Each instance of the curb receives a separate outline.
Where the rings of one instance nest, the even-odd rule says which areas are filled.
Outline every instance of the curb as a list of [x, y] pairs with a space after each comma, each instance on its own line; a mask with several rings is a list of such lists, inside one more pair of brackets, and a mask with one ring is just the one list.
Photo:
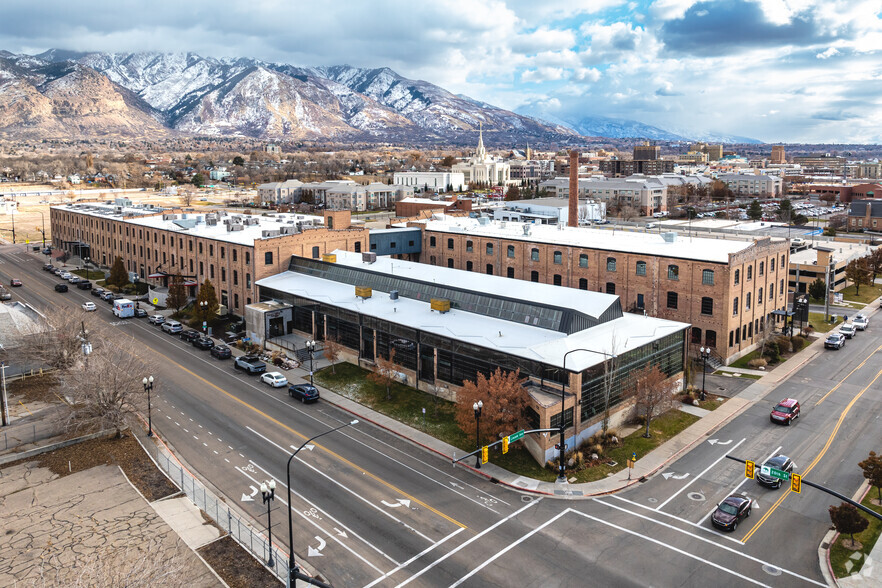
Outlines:
[[[833, 572], [830, 557], [830, 551], [840, 534], [835, 529], [831, 529], [824, 537], [822, 542], [818, 548], [819, 561], [822, 574], [829, 585], [839, 587], [838, 581]], [[872, 488], [868, 480], [864, 479], [857, 491], [852, 495], [852, 499], [859, 503], [868, 495]], [[823, 547], [826, 542], [827, 548]], [[877, 541], [882, 539], [881, 536]]]

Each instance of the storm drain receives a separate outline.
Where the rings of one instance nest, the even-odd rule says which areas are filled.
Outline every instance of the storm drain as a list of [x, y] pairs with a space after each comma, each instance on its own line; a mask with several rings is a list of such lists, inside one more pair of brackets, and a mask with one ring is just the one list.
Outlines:
[[704, 501], [706, 497], [702, 494], [698, 492], [691, 492], [687, 494], [688, 498], [695, 501]]
[[764, 564], [762, 568], [764, 572], [772, 576], [779, 576], [782, 574], [782, 570], [779, 568], [768, 564]]

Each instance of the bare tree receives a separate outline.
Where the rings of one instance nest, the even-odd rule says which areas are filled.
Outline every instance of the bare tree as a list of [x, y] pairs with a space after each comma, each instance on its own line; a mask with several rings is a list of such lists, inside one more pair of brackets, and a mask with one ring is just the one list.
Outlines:
[[391, 385], [398, 379], [398, 375], [401, 371], [402, 367], [395, 362], [395, 350], [390, 348], [388, 359], [378, 355], [376, 362], [377, 365], [374, 371], [368, 374], [367, 378], [374, 383], [380, 386], [384, 386], [386, 390], [386, 401], [391, 400]]
[[85, 313], [80, 313], [51, 309], [39, 320], [32, 324], [31, 328], [22, 334], [20, 341], [14, 352], [25, 361], [41, 367], [48, 367], [64, 371], [72, 368], [82, 359], [84, 343], [88, 342], [88, 335], [93, 323], [85, 317]]
[[636, 416], [645, 419], [645, 430], [643, 437], [647, 438], [651, 437], [650, 430], [650, 424], [652, 419], [668, 410], [673, 402], [673, 396], [676, 391], [676, 382], [669, 380], [665, 374], [656, 366], [648, 366], [634, 374], [634, 387], [630, 393], [634, 396]]
[[179, 193], [179, 197], [184, 207], [188, 207], [191, 205], [194, 197], [194, 191], [187, 189], [189, 190], [184, 190]]
[[616, 379], [618, 363], [616, 334], [614, 332], [609, 343], [611, 348], [603, 365], [603, 391], [604, 411], [602, 423], [602, 430], [605, 436], [609, 428], [611, 399], [613, 386]]
[[331, 363], [332, 373], [335, 373], [335, 363], [339, 358], [343, 350], [343, 346], [336, 338], [328, 337], [323, 343], [323, 355]]
[[525, 410], [529, 403], [529, 396], [523, 385], [526, 379], [520, 377], [519, 371], [509, 372], [498, 368], [488, 377], [479, 372], [477, 382], [466, 381], [457, 395], [455, 418], [461, 429], [468, 434], [474, 430], [475, 418], [472, 404], [480, 400], [483, 404], [482, 420], [484, 424], [483, 429], [490, 438], [496, 439], [501, 433], [510, 433], [521, 429], [525, 423]]

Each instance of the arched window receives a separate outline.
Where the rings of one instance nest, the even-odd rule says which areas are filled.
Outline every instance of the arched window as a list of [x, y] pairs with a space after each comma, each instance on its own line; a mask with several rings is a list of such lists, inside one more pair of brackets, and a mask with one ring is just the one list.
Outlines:
[[532, 248], [531, 251], [531, 260], [534, 261], [539, 261], [539, 249], [537, 248]]
[[714, 285], [714, 270], [704, 269], [702, 272], [702, 285]]
[[454, 239], [450, 238], [448, 238], [447, 243], [447, 247], [449, 250], [453, 250], [454, 248]]
[[486, 274], [489, 275], [493, 275], [493, 264], [487, 264], [486, 267]]
[[579, 267], [586, 268], [588, 267], [588, 255], [586, 254], [580, 254], [579, 259]]
[[553, 256], [553, 263], [556, 264], [562, 264], [562, 252], [560, 251], [554, 251]]
[[473, 269], [473, 262], [471, 261], [467, 261], [466, 266], [466, 271], [472, 271]]
[[691, 331], [691, 338], [690, 342], [693, 344], [697, 344], [700, 345], [702, 340], [702, 330], [697, 327], [693, 327]]
[[516, 257], [515, 256], [515, 247], [512, 245], [508, 245], [507, 250], [507, 257], [512, 258]]
[[616, 286], [614, 282], [607, 282], [606, 285], [606, 293], [609, 294], [615, 294]]
[[561, 286], [562, 284], [562, 278], [560, 274], [554, 274], [553, 279], [553, 284], [556, 286]]
[[636, 264], [636, 275], [641, 276], [645, 276], [646, 274], [646, 269], [647, 265], [645, 261], [637, 261]]
[[748, 281], [752, 280], [752, 274], [753, 266], [748, 266], [747, 269], [746, 276], [746, 280]]
[[579, 289], [583, 290], [587, 290], [588, 288], [588, 282], [586, 278], [580, 278], [579, 281]]
[[607, 260], [607, 271], [610, 272], [615, 272], [616, 270], [616, 259], [613, 257], [608, 257]]
[[740, 282], [740, 270], [736, 269], [734, 273], [734, 285], [738, 285]]
[[486, 243], [486, 247], [485, 247], [487, 256], [488, 255], [493, 255], [493, 253], [494, 247], [492, 243]]
[[532, 271], [531, 274], [531, 281], [534, 282], [538, 282], [539, 280], [539, 275], [538, 271]]
[[679, 280], [679, 267], [676, 265], [668, 265], [668, 279], [673, 280]]

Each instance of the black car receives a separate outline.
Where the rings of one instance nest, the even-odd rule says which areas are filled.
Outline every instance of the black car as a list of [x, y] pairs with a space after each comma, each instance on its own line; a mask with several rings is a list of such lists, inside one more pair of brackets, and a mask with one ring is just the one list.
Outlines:
[[76, 283], [77, 288], [83, 290], [88, 290], [92, 288], [92, 285], [90, 281], [87, 280], [83, 280]]
[[214, 347], [214, 343], [210, 337], [205, 336], [201, 336], [196, 339], [192, 341], [192, 345], [200, 349], [205, 350], [211, 349]]
[[201, 332], [194, 330], [181, 331], [180, 338], [185, 341], [191, 343], [195, 340], [201, 337]]
[[126, 297], [122, 294], [116, 293], [111, 293], [110, 292], [111, 296], [105, 296], [104, 299], [107, 303], [112, 305], [115, 300], [117, 300], [125, 298]]
[[[763, 463], [763, 468], [772, 468], [786, 472], [789, 474], [793, 472], [794, 465], [791, 459], [783, 455], [778, 455]], [[760, 484], [767, 487], [775, 489], [780, 488], [783, 482], [781, 479], [762, 473], [762, 468], [756, 472], [756, 481]]]
[[134, 311], [134, 317], [139, 318], [143, 318], [148, 316], [148, 314], [146, 310], [140, 308], [136, 308]]
[[711, 519], [713, 526], [729, 531], [735, 531], [739, 522], [750, 515], [752, 503], [751, 499], [742, 495], [732, 495], [722, 501], [712, 515]]
[[289, 386], [289, 395], [293, 398], [299, 399], [302, 403], [313, 402], [317, 401], [320, 397], [319, 391], [315, 386], [308, 384], [297, 384]]
[[101, 296], [105, 293], [105, 289], [100, 287], [95, 287], [91, 289], [91, 295], [94, 296]]
[[266, 364], [256, 356], [242, 356], [234, 359], [234, 368], [244, 370], [251, 374], [255, 374], [264, 373], [266, 370]]
[[49, 271], [55, 268], [54, 267], [51, 263], [47, 263], [43, 265], [43, 270], [45, 271]]
[[226, 359], [232, 356], [231, 350], [228, 346], [224, 345], [216, 345], [211, 348], [210, 352], [213, 357], [220, 359]]
[[54, 286], [55, 291], [60, 292], [67, 292], [68, 288], [67, 284], [59, 283]]

